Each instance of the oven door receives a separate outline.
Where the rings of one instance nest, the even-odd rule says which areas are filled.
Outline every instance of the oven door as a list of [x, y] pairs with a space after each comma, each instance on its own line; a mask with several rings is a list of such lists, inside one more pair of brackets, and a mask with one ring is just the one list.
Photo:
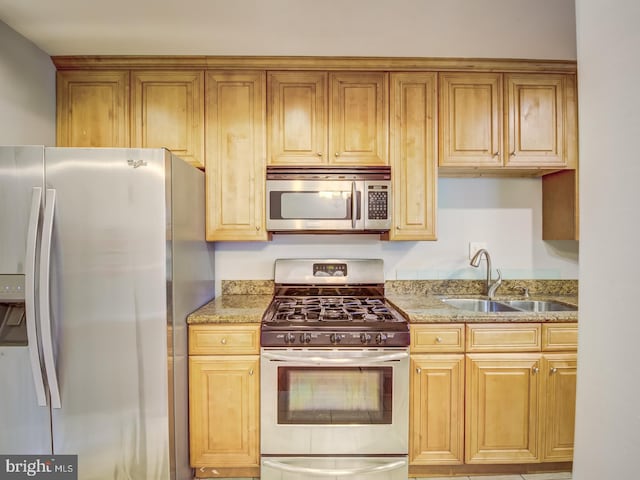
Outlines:
[[270, 231], [358, 230], [363, 230], [365, 223], [363, 217], [364, 185], [363, 181], [331, 180], [267, 180], [267, 218], [266, 227]]
[[406, 348], [354, 349], [293, 349], [263, 348], [261, 358], [261, 453], [267, 455], [406, 455], [408, 451], [409, 355]]

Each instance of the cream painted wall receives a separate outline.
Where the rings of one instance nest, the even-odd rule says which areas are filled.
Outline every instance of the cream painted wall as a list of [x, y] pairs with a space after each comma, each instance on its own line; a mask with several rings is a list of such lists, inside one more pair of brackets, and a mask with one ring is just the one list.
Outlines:
[[579, 355], [574, 480], [639, 479], [638, 456], [640, 449], [640, 363], [638, 359], [640, 336], [640, 320], [635, 302], [640, 291], [638, 239], [640, 235], [638, 208], [640, 201], [640, 161], [634, 144], [640, 130], [640, 98], [636, 82], [640, 75], [640, 3], [636, 0], [618, 0], [611, 2], [596, 0], [576, 0], [578, 50], [581, 170], [580, 180], [581, 224]]
[[[541, 181], [537, 179], [439, 179], [438, 242], [382, 242], [371, 236], [276, 236], [271, 243], [217, 243], [216, 248], [216, 295], [220, 295], [220, 284], [222, 279], [272, 279], [274, 258], [320, 256], [373, 257], [385, 259], [386, 279], [407, 278], [482, 278], [485, 271], [468, 266], [468, 241], [487, 241], [494, 266], [502, 268], [504, 278], [578, 278], [578, 241], [542, 242], [541, 237]], [[344, 55], [349, 54], [369, 56], [396, 55], [575, 59], [575, 13], [573, 0], [403, 0], [396, 2], [381, 0], [348, 0], [332, 10], [332, 18], [344, 28], [336, 30], [326, 12], [313, 15], [301, 7], [277, 12], [264, 12], [265, 26], [284, 24], [272, 34], [241, 25], [235, 25], [240, 31], [228, 32], [230, 39], [246, 35], [240, 53], [251, 54]], [[218, 54], [238, 53], [238, 43], [231, 41], [216, 45]], [[317, 32], [317, 24], [326, 24], [332, 35], [322, 36]], [[312, 16], [315, 20], [309, 32], [302, 32], [300, 25], [307, 26]], [[287, 0], [273, 0], [268, 5], [286, 4]], [[345, 13], [353, 22], [346, 21], [337, 11]], [[255, 44], [255, 35], [261, 35], [260, 46]]]
[[0, 145], [33, 144], [55, 146], [55, 69], [48, 55], [22, 36], [0, 21]]

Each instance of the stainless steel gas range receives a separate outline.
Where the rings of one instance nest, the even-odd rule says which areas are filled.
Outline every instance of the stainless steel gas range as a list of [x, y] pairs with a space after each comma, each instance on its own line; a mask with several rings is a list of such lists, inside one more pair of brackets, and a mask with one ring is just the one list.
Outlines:
[[384, 273], [382, 260], [358, 259], [285, 259], [275, 261], [276, 293], [263, 318], [261, 328], [261, 480], [297, 480], [316, 477], [340, 479], [348, 476], [356, 480], [406, 480], [408, 473], [409, 333], [408, 321], [384, 299]]

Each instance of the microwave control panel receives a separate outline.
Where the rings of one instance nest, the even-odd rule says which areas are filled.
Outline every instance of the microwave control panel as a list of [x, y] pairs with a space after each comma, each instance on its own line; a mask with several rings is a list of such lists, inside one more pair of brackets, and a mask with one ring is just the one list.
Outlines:
[[389, 218], [388, 206], [389, 204], [389, 192], [386, 185], [368, 185], [367, 195], [368, 203], [367, 219], [374, 220], [385, 220]]

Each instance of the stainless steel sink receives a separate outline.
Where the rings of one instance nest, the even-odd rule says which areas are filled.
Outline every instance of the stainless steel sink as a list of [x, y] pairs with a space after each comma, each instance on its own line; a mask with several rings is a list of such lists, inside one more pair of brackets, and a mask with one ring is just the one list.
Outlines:
[[577, 311], [577, 307], [575, 306], [556, 301], [528, 300], [505, 300], [500, 302], [520, 310], [530, 312], [540, 312], [563, 311]]
[[532, 300], [503, 300], [499, 301], [486, 299], [468, 298], [443, 298], [442, 301], [447, 304], [459, 309], [476, 312], [544, 312], [567, 311], [577, 311], [577, 307], [572, 305], [556, 301]]
[[517, 311], [519, 310], [503, 303], [487, 299], [453, 298], [444, 298], [442, 301], [456, 308], [476, 312], [510, 312]]

